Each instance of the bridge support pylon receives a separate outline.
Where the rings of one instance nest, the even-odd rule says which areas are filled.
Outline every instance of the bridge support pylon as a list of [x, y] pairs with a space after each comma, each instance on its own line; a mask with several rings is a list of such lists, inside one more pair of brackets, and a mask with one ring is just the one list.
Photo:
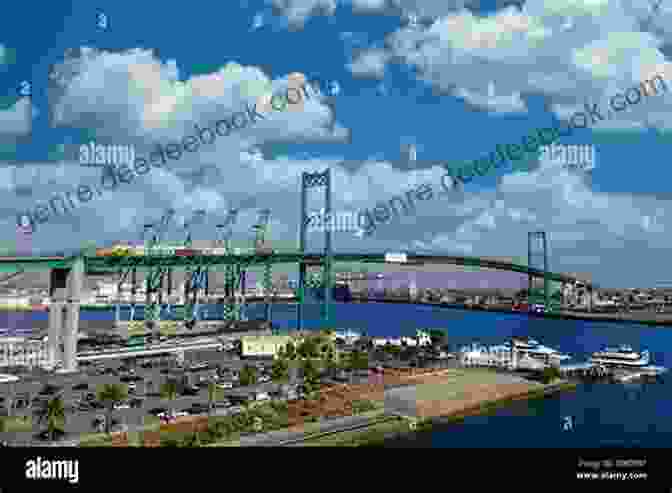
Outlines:
[[49, 309], [48, 350], [51, 365], [61, 360], [63, 365], [62, 372], [77, 372], [77, 338], [79, 330], [80, 309], [85, 271], [84, 258], [80, 256], [74, 260], [72, 267], [68, 269], [52, 269], [50, 277], [50, 295], [51, 301]]
[[[543, 300], [545, 311], [550, 311], [550, 292], [549, 281], [548, 260], [547, 241], [546, 232], [542, 231], [528, 232], [528, 266], [532, 268], [539, 268], [535, 265], [538, 261], [538, 258], [541, 257], [543, 264]], [[531, 272], [528, 276], [528, 302], [531, 310], [533, 304], [538, 303], [537, 297], [534, 293], [535, 277]]]
[[[324, 209], [326, 217], [331, 217], [331, 179], [330, 168], [321, 173], [313, 173], [303, 172], [301, 182], [301, 205], [299, 227], [299, 250], [301, 254], [305, 254], [307, 226], [308, 221], [307, 206], [307, 189], [321, 187], [325, 187], [325, 205]], [[333, 256], [331, 238], [331, 228], [326, 227], [324, 232], [325, 236], [323, 267], [323, 279], [324, 297], [322, 313], [322, 321], [326, 328], [331, 322], [333, 280]], [[297, 313], [297, 329], [302, 330], [303, 305], [305, 300], [306, 268], [305, 262], [301, 258], [299, 266], [299, 277]]]

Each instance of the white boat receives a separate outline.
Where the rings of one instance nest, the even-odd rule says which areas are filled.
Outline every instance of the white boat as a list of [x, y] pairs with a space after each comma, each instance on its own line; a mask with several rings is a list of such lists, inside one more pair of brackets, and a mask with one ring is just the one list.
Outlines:
[[644, 367], [650, 364], [650, 355], [649, 351], [645, 350], [640, 353], [633, 350], [631, 346], [626, 345], [622, 345], [617, 348], [608, 347], [600, 351], [593, 353], [590, 359], [591, 363], [608, 366], [623, 367]]
[[[542, 345], [537, 341], [531, 338], [523, 337], [525, 338], [513, 338], [516, 350], [521, 357], [526, 356], [536, 359], [543, 359], [564, 360], [571, 359], [571, 355], [564, 354], [554, 349]], [[511, 350], [511, 341], [507, 341], [502, 346], [509, 351]]]

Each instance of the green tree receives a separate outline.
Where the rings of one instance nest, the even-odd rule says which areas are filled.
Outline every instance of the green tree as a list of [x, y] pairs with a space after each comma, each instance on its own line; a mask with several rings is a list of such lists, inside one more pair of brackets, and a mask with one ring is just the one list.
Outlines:
[[38, 410], [38, 422], [47, 424], [47, 429], [50, 441], [54, 441], [57, 431], [63, 431], [62, 427], [58, 425], [65, 420], [65, 406], [62, 396], [59, 395], [43, 402], [41, 409]]
[[241, 370], [239, 380], [241, 386], [253, 385], [257, 383], [258, 378], [257, 373], [257, 368], [249, 365], [245, 365]]
[[325, 357], [325, 361], [327, 370], [330, 376], [334, 376], [341, 366], [338, 361], [336, 353], [333, 347], [329, 347]]
[[215, 383], [211, 381], [211, 382], [208, 383], [208, 415], [210, 416], [214, 407], [214, 405], [217, 395], [217, 388]]
[[315, 358], [319, 357], [319, 345], [318, 341], [316, 337], [307, 337], [299, 346], [297, 350], [298, 354], [303, 358]]
[[316, 365], [312, 359], [307, 359], [303, 362], [302, 371], [303, 369], [304, 387], [308, 395], [312, 394], [318, 388], [319, 384], [319, 371]]
[[276, 358], [273, 363], [271, 370], [271, 377], [274, 382], [278, 383], [287, 382], [289, 375], [289, 364], [285, 359], [281, 358]]
[[[174, 380], [169, 380], [161, 386], [161, 396], [165, 399], [169, 400], [171, 402], [171, 406], [174, 406], [174, 401], [176, 400], [178, 393], [178, 383]], [[175, 415], [175, 410], [171, 407], [170, 413]]]
[[445, 346], [447, 343], [447, 335], [445, 331], [436, 329], [429, 330], [429, 335], [431, 339], [433, 345], [437, 346]]
[[354, 370], [359, 370], [368, 369], [369, 364], [369, 360], [368, 353], [361, 351], [352, 351], [349, 356], [348, 366]]
[[296, 349], [294, 343], [290, 342], [288, 342], [285, 348], [284, 354], [287, 359], [291, 361], [296, 359]]
[[115, 406], [126, 400], [128, 397], [128, 390], [126, 385], [120, 384], [105, 384], [98, 393], [98, 400], [107, 406], [108, 415], [106, 422], [106, 432], [110, 433], [112, 417], [112, 413]]
[[192, 448], [196, 447], [200, 447], [202, 444], [200, 433], [201, 432], [195, 431], [192, 435], [185, 438], [179, 446]]
[[551, 383], [557, 379], [561, 378], [561, 374], [558, 368], [550, 366], [545, 368], [542, 372], [542, 379], [543, 383], [547, 384]]

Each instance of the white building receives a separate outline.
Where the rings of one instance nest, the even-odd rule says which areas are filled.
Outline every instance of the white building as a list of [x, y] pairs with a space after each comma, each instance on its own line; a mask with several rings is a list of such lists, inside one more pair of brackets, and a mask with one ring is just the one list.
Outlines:
[[421, 330], [416, 331], [416, 336], [412, 337], [407, 336], [403, 336], [399, 338], [375, 338], [372, 340], [374, 347], [381, 347], [387, 344], [399, 347], [404, 346], [411, 347], [426, 346], [431, 344], [431, 339], [429, 335]]
[[372, 341], [374, 347], [381, 347], [387, 345], [387, 344], [400, 347], [402, 345], [402, 341], [401, 338], [374, 338]]
[[352, 331], [348, 329], [344, 331], [336, 331], [335, 336], [336, 341], [342, 341], [347, 344], [353, 344], [362, 337], [359, 333]]
[[0, 339], [0, 367], [6, 367], [25, 366], [31, 368], [35, 367], [50, 368], [55, 362], [50, 361], [47, 346], [47, 340], [37, 340], [20, 337], [4, 337]]

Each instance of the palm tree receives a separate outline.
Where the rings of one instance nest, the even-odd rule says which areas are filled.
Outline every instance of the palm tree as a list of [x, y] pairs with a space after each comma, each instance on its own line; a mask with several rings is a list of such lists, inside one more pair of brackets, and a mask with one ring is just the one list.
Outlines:
[[214, 382], [210, 381], [208, 385], [208, 415], [210, 416], [216, 399], [217, 393], [217, 388]]
[[10, 386], [10, 392], [9, 394], [6, 398], [6, 405], [8, 416], [11, 417], [15, 406], [16, 396], [16, 390], [15, 383], [11, 383]]
[[317, 389], [319, 385], [319, 372], [314, 362], [310, 359], [306, 359], [303, 364], [304, 386], [307, 394], [312, 395]]
[[288, 378], [288, 374], [289, 366], [288, 362], [283, 358], [278, 358], [273, 361], [271, 372], [271, 377], [273, 381], [277, 383], [281, 383], [285, 382]]
[[[162, 397], [171, 401], [171, 405], [174, 404], [174, 400], [177, 398], [178, 392], [178, 387], [177, 382], [173, 380], [169, 380], [169, 381], [165, 383], [162, 387], [162, 392], [161, 390]], [[175, 410], [171, 408], [171, 414], [175, 414]]]
[[38, 412], [38, 419], [40, 423], [47, 422], [47, 429], [50, 441], [55, 441], [56, 432], [60, 429], [58, 425], [60, 420], [65, 420], [65, 408], [62, 396], [58, 395], [49, 400], [44, 402], [41, 409]]
[[108, 417], [106, 420], [106, 432], [110, 433], [112, 417], [112, 412], [115, 406], [128, 398], [128, 391], [126, 386], [121, 384], [105, 384], [98, 393], [98, 400], [107, 405], [108, 411]]
[[288, 360], [294, 360], [296, 357], [296, 350], [295, 346], [292, 342], [288, 342], [285, 349], [284, 353]]
[[241, 386], [254, 385], [257, 381], [257, 372], [256, 368], [252, 366], [247, 365], [242, 368], [240, 372], [239, 381]]

